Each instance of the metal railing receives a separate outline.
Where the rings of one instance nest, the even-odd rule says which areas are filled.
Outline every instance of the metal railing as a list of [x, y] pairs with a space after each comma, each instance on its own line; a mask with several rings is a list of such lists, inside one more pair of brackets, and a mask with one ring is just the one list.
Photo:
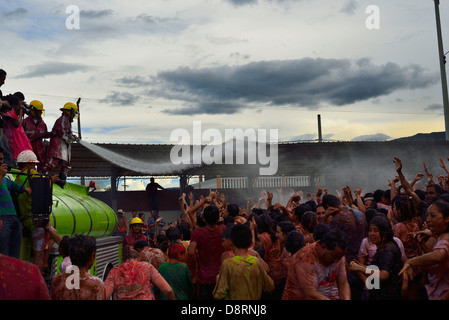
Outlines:
[[[253, 183], [253, 188], [269, 188], [292, 187], [301, 187], [310, 186], [310, 176], [271, 176], [269, 177], [256, 177]], [[220, 188], [231, 189], [248, 188], [248, 177], [223, 177], [217, 176], [217, 184]]]

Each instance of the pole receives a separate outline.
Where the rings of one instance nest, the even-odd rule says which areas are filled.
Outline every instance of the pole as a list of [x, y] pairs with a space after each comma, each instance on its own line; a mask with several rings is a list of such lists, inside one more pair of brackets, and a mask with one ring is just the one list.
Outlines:
[[447, 85], [447, 80], [445, 68], [445, 57], [442, 39], [441, 24], [440, 20], [439, 5], [439, 0], [434, 0], [435, 6], [436, 25], [437, 29], [438, 46], [440, 63], [440, 68], [442, 87], [443, 99], [443, 103], [445, 122], [445, 131], [446, 141], [449, 141], [449, 103]]
[[81, 131], [80, 114], [80, 103], [81, 99], [80, 97], [77, 101], [78, 113], [77, 121], [78, 127], [78, 138], [81, 139]]
[[321, 117], [319, 113], [317, 117], [318, 119], [318, 142], [321, 143], [323, 141], [322, 138], [321, 120]]

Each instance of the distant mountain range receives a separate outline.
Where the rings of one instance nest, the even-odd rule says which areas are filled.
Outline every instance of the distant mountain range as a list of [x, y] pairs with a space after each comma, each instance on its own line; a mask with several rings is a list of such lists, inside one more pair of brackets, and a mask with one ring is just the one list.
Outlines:
[[433, 132], [431, 133], [419, 133], [415, 135], [407, 137], [397, 138], [399, 139], [394, 139], [391, 141], [445, 141], [446, 137], [445, 132]]

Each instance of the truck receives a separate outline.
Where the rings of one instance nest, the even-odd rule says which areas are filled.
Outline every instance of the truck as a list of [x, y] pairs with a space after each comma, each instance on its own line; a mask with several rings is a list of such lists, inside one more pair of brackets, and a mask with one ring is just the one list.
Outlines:
[[[109, 272], [112, 268], [121, 264], [123, 260], [123, 237], [113, 235], [118, 223], [116, 214], [112, 208], [102, 201], [90, 196], [89, 187], [69, 182], [62, 187], [54, 183], [48, 191], [42, 191], [41, 187], [38, 193], [43, 193], [51, 192], [51, 203], [48, 216], [51, 224], [56, 230], [60, 236], [67, 236], [71, 237], [82, 234], [82, 235], [94, 237], [96, 240], [97, 249], [95, 262], [89, 272], [91, 274], [105, 280]], [[49, 261], [50, 271], [50, 275], [45, 277], [47, 284], [50, 284], [52, 278], [61, 271], [59, 267], [63, 259], [59, 252], [58, 245], [55, 243], [51, 249]], [[32, 246], [30, 239], [23, 239], [21, 250], [21, 259], [29, 261], [31, 258]], [[12, 171], [10, 175], [11, 180], [15, 180], [15, 176], [20, 173]], [[50, 194], [38, 195], [39, 198], [50, 197]], [[36, 201], [33, 190], [33, 198], [32, 203]]]

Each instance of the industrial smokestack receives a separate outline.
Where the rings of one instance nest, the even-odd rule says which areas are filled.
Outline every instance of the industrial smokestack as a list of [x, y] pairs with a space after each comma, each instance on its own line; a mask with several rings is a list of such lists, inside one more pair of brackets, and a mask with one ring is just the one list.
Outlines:
[[323, 141], [322, 138], [321, 121], [321, 117], [319, 113], [317, 117], [318, 119], [318, 142], [321, 143]]

